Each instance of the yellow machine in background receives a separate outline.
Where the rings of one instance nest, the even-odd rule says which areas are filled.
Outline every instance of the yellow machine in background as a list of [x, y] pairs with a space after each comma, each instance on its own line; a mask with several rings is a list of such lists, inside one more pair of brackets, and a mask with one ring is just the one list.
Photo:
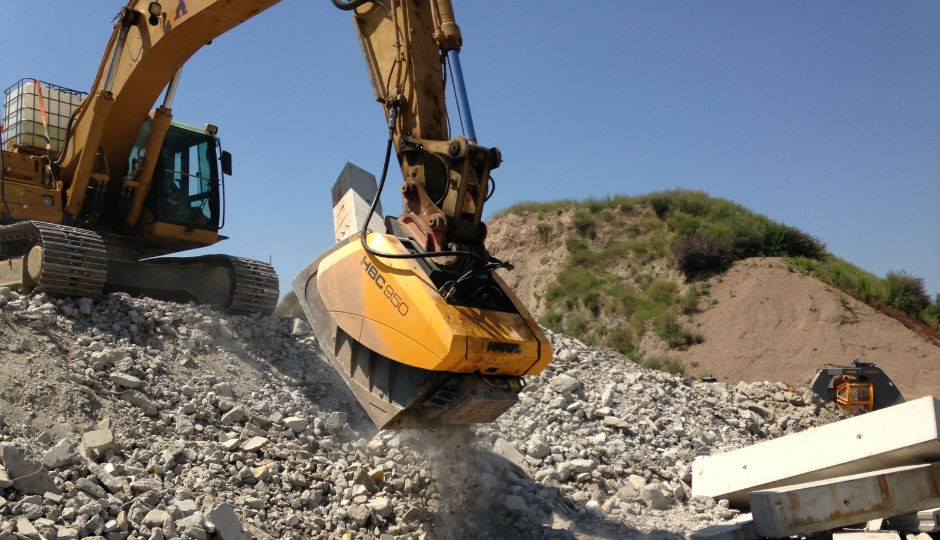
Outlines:
[[[477, 144], [459, 61], [462, 38], [449, 0], [332, 0], [337, 7], [352, 12], [377, 99], [384, 108], [389, 133], [383, 186], [393, 148], [402, 172], [403, 214], [387, 221], [384, 230], [363, 230], [333, 247], [293, 281], [298, 298], [323, 347], [379, 428], [412, 427], [492, 421], [513, 404], [523, 385], [522, 376], [539, 373], [551, 360], [551, 346], [531, 316], [493, 270], [509, 265], [490, 257], [484, 245], [486, 230], [481, 211], [494, 183], [490, 172], [501, 164], [500, 151]], [[59, 295], [96, 297], [106, 291], [124, 291], [167, 299], [205, 303], [233, 312], [272, 312], [278, 297], [276, 273], [267, 263], [223, 255], [182, 258], [155, 257], [216, 243], [221, 237], [223, 174], [230, 174], [231, 156], [220, 150], [215, 127], [193, 128], [172, 122], [171, 107], [182, 66], [204, 44], [273, 5], [277, 0], [189, 0], [185, 2], [132, 0], [121, 10], [89, 95], [29, 78], [6, 90], [4, 143], [0, 159], [0, 284]], [[451, 73], [465, 135], [451, 136], [445, 102], [446, 73]]]
[[905, 401], [899, 390], [887, 375], [873, 363], [861, 362], [856, 359], [848, 366], [836, 366], [830, 365], [819, 369], [810, 384], [810, 388], [823, 400], [836, 403], [847, 412], [855, 414], [873, 411], [901, 403]]

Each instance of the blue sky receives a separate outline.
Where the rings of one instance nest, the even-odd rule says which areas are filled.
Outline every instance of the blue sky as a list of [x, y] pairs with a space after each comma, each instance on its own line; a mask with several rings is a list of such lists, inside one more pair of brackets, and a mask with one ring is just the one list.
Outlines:
[[[486, 215], [519, 201], [633, 195], [674, 188], [704, 190], [819, 237], [832, 253], [878, 275], [901, 270], [925, 279], [930, 294], [940, 291], [940, 12], [937, 1], [613, 1], [455, 1], [455, 11], [464, 36], [462, 59], [479, 143], [500, 148], [505, 162], [494, 174], [498, 186]], [[174, 105], [175, 119], [196, 125], [217, 123], [225, 147], [235, 155], [235, 175], [227, 180], [227, 241], [207, 250], [273, 261], [282, 279], [282, 295], [300, 269], [329, 247], [332, 237], [330, 187], [347, 160], [378, 174], [381, 168], [386, 133], [381, 108], [374, 100], [349, 16], [326, 1], [294, 0], [281, 3], [206, 46], [186, 65]], [[121, 2], [35, 0], [5, 4], [0, 42], [5, 87], [24, 76], [81, 89], [89, 88]], [[399, 212], [398, 171], [393, 171], [382, 203], [388, 213]]]

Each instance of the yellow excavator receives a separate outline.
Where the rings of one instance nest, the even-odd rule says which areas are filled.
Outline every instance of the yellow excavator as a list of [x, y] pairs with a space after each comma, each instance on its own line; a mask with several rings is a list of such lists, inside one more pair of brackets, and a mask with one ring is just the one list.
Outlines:
[[[237, 313], [272, 312], [278, 298], [277, 275], [268, 263], [221, 255], [187, 258], [153, 258], [215, 244], [221, 237], [223, 174], [230, 172], [231, 155], [221, 152], [213, 125], [200, 129], [172, 123], [171, 106], [184, 62], [205, 44], [276, 1], [188, 1], [182, 2], [130, 1], [120, 12], [89, 94], [26, 78], [8, 88], [5, 95], [3, 144], [0, 166], [0, 285], [42, 290], [55, 295], [96, 297], [107, 291], [123, 291], [179, 301], [196, 301]], [[151, 110], [165, 89], [163, 103]]]
[[[493, 187], [491, 171], [500, 165], [500, 151], [477, 144], [459, 61], [462, 38], [449, 0], [332, 0], [335, 6], [352, 13], [377, 100], [382, 104], [389, 131], [383, 175], [363, 226], [317, 259], [293, 280], [294, 291], [324, 351], [379, 429], [414, 428], [492, 421], [516, 402], [525, 375], [538, 374], [551, 362], [551, 346], [531, 315], [493, 270], [510, 265], [487, 254], [482, 209]], [[0, 166], [0, 284], [59, 295], [96, 297], [109, 290], [209, 304], [231, 312], [272, 312], [278, 296], [276, 272], [266, 263], [221, 254], [187, 258], [161, 256], [221, 241], [223, 174], [230, 174], [232, 156], [220, 150], [215, 127], [194, 128], [173, 122], [171, 107], [183, 64], [204, 44], [278, 2], [273, 0], [131, 0], [121, 11], [89, 95], [28, 78], [6, 90], [3, 145]], [[370, 226], [394, 150], [402, 173], [403, 213], [373, 230]], [[446, 107], [445, 86], [453, 83], [465, 136], [451, 137]]]

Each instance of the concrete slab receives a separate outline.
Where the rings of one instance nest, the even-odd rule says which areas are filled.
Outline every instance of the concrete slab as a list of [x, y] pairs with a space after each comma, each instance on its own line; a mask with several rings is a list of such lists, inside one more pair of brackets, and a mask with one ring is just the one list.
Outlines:
[[904, 514], [934, 507], [940, 502], [940, 463], [903, 467], [754, 492], [750, 493], [750, 504], [756, 532], [760, 535], [777, 538], [828, 530], [864, 522], [879, 517]]
[[755, 532], [752, 520], [743, 520], [731, 524], [713, 525], [684, 535], [686, 540], [757, 540], [761, 537]]
[[697, 458], [693, 464], [692, 495], [729, 499], [735, 507], [748, 507], [748, 492], [780, 486], [813, 481], [870, 471], [940, 460], [940, 401], [929, 396], [923, 398], [772, 440], [720, 454]]
[[901, 536], [896, 532], [892, 531], [873, 532], [854, 531], [849, 531], [845, 532], [837, 532], [832, 534], [832, 540], [902, 540]]
[[[366, 219], [372, 201], [377, 191], [376, 176], [348, 162], [341, 172], [332, 189], [334, 228], [336, 241], [339, 242], [352, 235], [361, 231]], [[369, 230], [373, 232], [384, 233], [385, 229], [380, 202], [369, 222]]]
[[890, 517], [887, 521], [887, 525], [891, 528], [903, 531], [914, 531], [926, 533], [931, 532], [940, 532], [940, 508], [932, 508], [913, 513]]

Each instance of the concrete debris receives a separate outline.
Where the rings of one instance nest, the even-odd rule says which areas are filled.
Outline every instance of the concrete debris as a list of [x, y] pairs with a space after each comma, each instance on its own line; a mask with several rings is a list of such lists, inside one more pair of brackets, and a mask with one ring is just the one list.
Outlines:
[[129, 374], [120, 372], [112, 372], [109, 377], [112, 383], [118, 386], [135, 389], [139, 388], [143, 385], [143, 381], [139, 378]]
[[940, 463], [897, 468], [754, 492], [749, 495], [756, 533], [772, 538], [785, 537], [828, 530], [868, 521], [884, 515], [899, 515], [940, 504], [940, 494], [936, 491], [940, 483]]
[[57, 444], [42, 455], [41, 460], [42, 465], [48, 469], [55, 469], [72, 464], [79, 458], [78, 452], [72, 443], [67, 439], [62, 439]]
[[220, 540], [249, 540], [249, 537], [244, 530], [232, 506], [228, 503], [224, 503], [217, 506], [208, 513], [207, 517], [208, 527], [214, 529], [215, 536]]
[[[326, 360], [306, 324], [299, 319], [221, 314], [203, 306], [181, 305], [111, 293], [98, 300], [54, 298], [40, 293], [28, 297], [0, 287], [0, 354], [7, 363], [0, 377], [0, 402], [15, 393], [16, 404], [0, 411], [6, 484], [0, 471], [0, 538], [104, 538], [108, 540], [192, 539], [437, 538], [614, 538], [678, 540], [711, 526], [728, 524], [741, 513], [720, 497], [690, 496], [695, 456], [739, 448], [837, 420], [844, 415], [805, 392], [776, 383], [708, 384], [640, 367], [609, 351], [592, 349], [567, 336], [549, 333], [556, 360], [540, 376], [528, 378], [519, 403], [490, 425], [448, 428], [430, 432], [378, 432]], [[27, 486], [11, 462], [28, 463], [42, 485]], [[16, 366], [28, 366], [28, 372], [14, 378]]]
[[[940, 460], [940, 401], [929, 396], [784, 437], [780, 437], [729, 452], [698, 458], [693, 464], [693, 495], [727, 498], [737, 505], [747, 507], [747, 493], [753, 491], [926, 462]], [[838, 451], [819, 451], [830, 447]]]
[[85, 432], [82, 436], [79, 452], [87, 459], [96, 460], [107, 452], [115, 448], [114, 436], [111, 430], [106, 428]]
[[0, 460], [8, 473], [7, 481], [12, 480], [14, 489], [20, 493], [41, 495], [47, 492], [57, 493], [59, 489], [55, 484], [52, 477], [39, 460], [29, 457], [25, 449], [11, 443], [0, 443]]

